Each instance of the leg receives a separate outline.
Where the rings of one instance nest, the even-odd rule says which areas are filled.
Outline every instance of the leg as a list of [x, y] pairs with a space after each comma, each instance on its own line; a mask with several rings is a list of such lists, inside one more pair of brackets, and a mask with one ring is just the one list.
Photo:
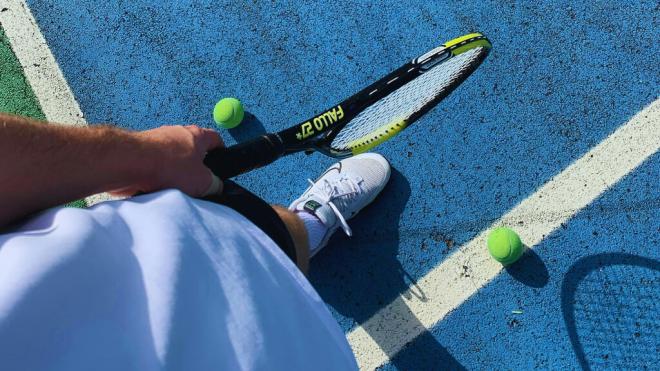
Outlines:
[[297, 259], [296, 264], [303, 274], [307, 274], [309, 267], [309, 242], [306, 228], [302, 220], [294, 213], [283, 207], [275, 205], [272, 205], [272, 207], [284, 223], [292, 238], [295, 246]]
[[223, 204], [242, 214], [268, 235], [293, 261], [305, 275], [308, 271], [310, 258], [326, 245], [331, 235], [340, 227], [350, 236], [352, 232], [346, 221], [355, 215], [361, 209], [372, 201], [384, 187], [390, 177], [390, 169], [387, 160], [381, 156], [373, 153], [367, 153], [343, 160], [331, 167], [287, 209], [281, 206], [269, 205], [258, 197], [229, 180], [224, 181], [223, 194], [207, 196], [207, 200]]

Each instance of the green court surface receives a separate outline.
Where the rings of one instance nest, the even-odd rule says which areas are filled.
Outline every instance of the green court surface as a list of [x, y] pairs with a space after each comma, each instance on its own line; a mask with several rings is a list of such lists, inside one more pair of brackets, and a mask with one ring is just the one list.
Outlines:
[[10, 47], [9, 41], [2, 29], [0, 29], [0, 112], [4, 112], [31, 117], [36, 119], [45, 120], [45, 116], [42, 112], [40, 107], [34, 94], [28, 83], [23, 75], [21, 67]]
[[[12, 50], [8, 38], [0, 27], [0, 112], [25, 116], [41, 120], [46, 119], [32, 90], [24, 75], [21, 67]], [[86, 207], [85, 201], [80, 200], [69, 204], [66, 206], [79, 207]]]

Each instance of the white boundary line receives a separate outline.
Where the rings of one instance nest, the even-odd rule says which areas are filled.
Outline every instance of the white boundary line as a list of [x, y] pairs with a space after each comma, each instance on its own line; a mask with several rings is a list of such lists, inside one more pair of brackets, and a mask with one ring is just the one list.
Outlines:
[[[402, 295], [382, 309], [359, 327], [350, 332], [347, 336], [361, 369], [373, 369], [385, 363], [405, 345], [422, 333], [436, 324], [498, 275], [503, 268], [489, 256], [485, 247], [488, 231], [497, 226], [514, 226], [524, 243], [531, 248], [539, 244], [546, 237], [637, 167], [660, 149], [660, 98], [656, 100], [556, 176], [449, 257], [418, 281], [416, 286], [426, 294], [427, 300], [423, 302], [412, 295], [407, 299]], [[414, 313], [419, 321], [410, 321], [400, 313]]]
[[[15, 54], [47, 120], [53, 122], [69, 125], [86, 126], [87, 123], [75, 98], [65, 78], [47, 44], [36, 22], [24, 0], [4, 0], [0, 8], [7, 8], [0, 13], [0, 23], [11, 44], [12, 49]], [[111, 198], [107, 193], [88, 197], [84, 200], [89, 206]]]
[[24, 0], [5, 0], [1, 7], [8, 9], [0, 14], [0, 21], [6, 34], [10, 41], [14, 53], [19, 61], [45, 116], [48, 121], [71, 125], [83, 126], [87, 125], [79, 106], [70, 89], [36, 22], [26, 4]]

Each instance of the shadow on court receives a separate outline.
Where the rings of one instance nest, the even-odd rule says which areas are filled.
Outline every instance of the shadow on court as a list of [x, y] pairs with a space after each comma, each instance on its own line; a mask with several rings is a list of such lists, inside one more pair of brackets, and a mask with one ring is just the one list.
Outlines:
[[[399, 231], [401, 216], [411, 193], [410, 185], [405, 177], [396, 169], [392, 169], [391, 179], [381, 195], [373, 204], [363, 210], [351, 223], [354, 235], [351, 239], [338, 232], [330, 243], [312, 262], [311, 279], [319, 293], [329, 305], [344, 316], [361, 324], [365, 322], [386, 305], [403, 295], [425, 301], [427, 296], [412, 282], [412, 277], [403, 269], [398, 259], [400, 238]], [[452, 369], [463, 369], [462, 365], [442, 346], [432, 334], [426, 331], [396, 354], [388, 354], [393, 365], [400, 369], [419, 369], [420, 365], [427, 365], [433, 368]], [[390, 328], [365, 329], [374, 340], [388, 353], [387, 349], [392, 349], [400, 333], [405, 333], [407, 329], [423, 328], [423, 325], [404, 304], [397, 313], [399, 317]], [[399, 327], [404, 322], [406, 329]]]
[[537, 253], [525, 246], [525, 251], [521, 258], [513, 264], [504, 268], [512, 278], [530, 287], [537, 288], [542, 288], [549, 282], [549, 273], [547, 268]]
[[601, 369], [649, 369], [660, 363], [658, 348], [660, 341], [660, 306], [657, 295], [660, 284], [660, 261], [640, 256], [623, 253], [603, 253], [582, 258], [570, 268], [563, 281], [561, 291], [561, 309], [572, 347], [582, 370]]
[[238, 143], [244, 142], [254, 138], [261, 135], [266, 134], [266, 130], [261, 121], [254, 115], [248, 112], [245, 112], [244, 118], [241, 124], [234, 128], [228, 130], [231, 137]]

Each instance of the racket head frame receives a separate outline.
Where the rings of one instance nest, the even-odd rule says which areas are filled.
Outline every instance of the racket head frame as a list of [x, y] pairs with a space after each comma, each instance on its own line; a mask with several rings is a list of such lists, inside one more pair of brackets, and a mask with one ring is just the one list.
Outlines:
[[[449, 41], [440, 46], [429, 51], [405, 64], [337, 105], [326, 110], [310, 119], [277, 133], [284, 148], [284, 155], [302, 151], [309, 153], [316, 151], [335, 158], [346, 158], [366, 151], [391, 138], [420, 118], [454, 90], [480, 65], [487, 56], [492, 46], [489, 40], [481, 33], [472, 33]], [[343, 128], [363, 110], [439, 64], [475, 48], [482, 48], [483, 52], [479, 53], [475, 59], [464, 71], [464, 78], [454, 80], [440, 93], [405, 120], [394, 122], [384, 128], [374, 137], [355, 147], [344, 150], [332, 147], [331, 143]]]

